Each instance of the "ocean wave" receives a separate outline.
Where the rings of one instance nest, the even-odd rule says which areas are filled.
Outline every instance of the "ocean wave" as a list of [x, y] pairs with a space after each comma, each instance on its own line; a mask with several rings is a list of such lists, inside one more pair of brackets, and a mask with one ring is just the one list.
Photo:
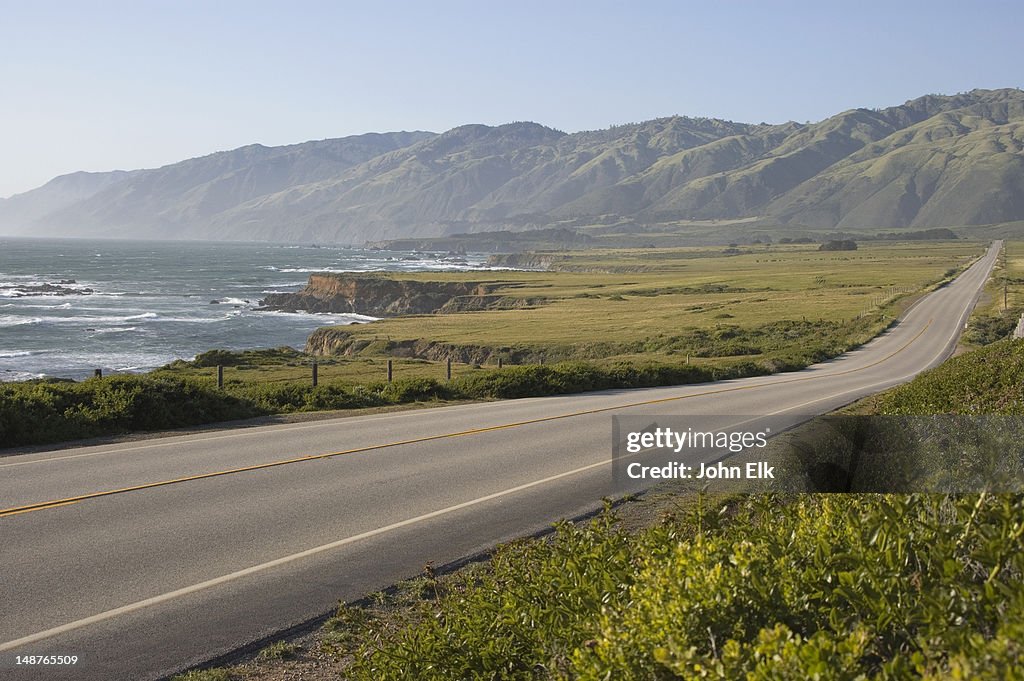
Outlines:
[[[57, 305], [18, 305], [16, 306], [25, 309], [40, 309], [53, 310], [72, 309], [72, 303], [67, 302]], [[15, 306], [14, 304], [10, 304], [11, 307]]]
[[81, 316], [51, 317], [41, 320], [47, 323], [60, 324], [83, 324], [90, 325], [98, 323], [105, 324], [114, 324], [144, 320], [155, 320], [160, 319], [158, 314], [151, 312], [124, 316]]
[[0, 369], [0, 382], [17, 382], [43, 378], [46, 374], [20, 371], [4, 369]]
[[44, 351], [40, 351], [0, 351], [0, 359], [7, 359], [12, 358], [33, 356], [46, 353]]
[[95, 335], [134, 332], [139, 330], [139, 327], [130, 326], [132, 327], [119, 327], [97, 328], [92, 331]]
[[295, 312], [275, 311], [261, 311], [257, 314], [269, 316], [283, 316], [295, 319], [317, 320], [319, 322], [330, 324], [340, 324], [363, 323], [376, 321], [380, 318], [353, 313], [314, 313], [300, 310]]
[[40, 317], [31, 317], [16, 315], [0, 315], [0, 328], [4, 328], [42, 323], [44, 319]]

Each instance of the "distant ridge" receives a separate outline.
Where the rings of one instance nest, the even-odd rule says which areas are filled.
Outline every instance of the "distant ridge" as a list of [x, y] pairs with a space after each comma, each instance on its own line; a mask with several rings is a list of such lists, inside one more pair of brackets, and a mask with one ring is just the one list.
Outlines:
[[440, 134], [417, 132], [371, 134], [279, 147], [248, 146], [151, 170], [63, 175], [37, 189], [0, 201], [0, 232], [18, 234], [360, 243], [388, 239], [430, 237], [462, 232], [628, 223], [649, 227], [667, 222], [750, 219], [759, 224], [812, 229], [923, 228], [989, 224], [1024, 220], [1024, 92], [1018, 89], [976, 90], [951, 96], [927, 95], [884, 110], [852, 109], [813, 124], [759, 125], [676, 116], [570, 135], [535, 123], [519, 122], [499, 126], [465, 125]]

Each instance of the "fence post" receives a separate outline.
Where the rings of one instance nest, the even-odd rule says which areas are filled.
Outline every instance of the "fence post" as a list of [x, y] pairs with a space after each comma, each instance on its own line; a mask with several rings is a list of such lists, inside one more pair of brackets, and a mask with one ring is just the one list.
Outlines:
[[98, 368], [97, 367], [94, 371], [94, 377], [97, 378], [102, 378], [102, 369]]
[[387, 359], [387, 382], [391, 384], [393, 377], [393, 366], [392, 359]]
[[499, 357], [497, 361], [498, 370], [499, 368], [500, 370], [503, 366], [503, 361], [501, 357]]
[[451, 382], [452, 374], [452, 361], [449, 356], [446, 361], [446, 380]]
[[317, 388], [318, 382], [318, 363], [315, 361], [313, 361], [312, 366], [312, 386]]
[[217, 387], [222, 390], [224, 383], [224, 369], [223, 365], [217, 365]]

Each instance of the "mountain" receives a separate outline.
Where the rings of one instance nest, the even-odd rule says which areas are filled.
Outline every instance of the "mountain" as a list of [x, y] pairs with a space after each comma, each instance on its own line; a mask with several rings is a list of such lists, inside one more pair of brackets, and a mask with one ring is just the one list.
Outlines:
[[852, 109], [813, 124], [753, 124], [676, 116], [570, 135], [529, 121], [496, 126], [466, 125], [442, 133], [386, 133], [270, 148], [257, 145], [133, 173], [63, 176], [36, 190], [0, 202], [0, 229], [59, 234], [359, 243], [395, 238], [421, 238], [464, 232], [627, 223], [654, 232], [660, 224], [700, 221], [743, 220], [782, 227], [832, 229], [965, 226], [1024, 220], [1024, 91], [1006, 89], [926, 96], [886, 109]]
[[114, 171], [102, 173], [78, 172], [56, 177], [39, 188], [4, 199], [0, 199], [0, 226], [5, 227], [9, 233], [32, 233], [35, 222], [48, 215], [61, 210], [93, 196], [108, 187], [130, 177], [134, 173], [123, 171]]
[[[224, 238], [209, 231], [209, 220], [226, 209], [264, 195], [334, 177], [379, 155], [436, 136], [427, 132], [398, 132], [381, 134], [375, 133], [271, 148], [256, 144], [192, 159], [155, 169], [107, 173], [78, 173], [58, 178], [39, 188], [0, 202], [0, 228], [10, 233], [45, 233], [74, 236], [130, 236], [142, 238]], [[47, 212], [40, 209], [49, 203]]]

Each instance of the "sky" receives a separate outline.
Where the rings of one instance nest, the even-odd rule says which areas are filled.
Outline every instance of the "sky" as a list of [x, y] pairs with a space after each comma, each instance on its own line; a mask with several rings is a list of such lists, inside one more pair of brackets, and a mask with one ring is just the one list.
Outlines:
[[0, 197], [29, 190], [62, 173], [152, 167], [252, 143], [276, 145], [376, 131], [427, 130], [438, 132], [466, 123], [498, 124], [527, 119], [570, 132], [678, 114], [753, 122], [815, 121], [849, 108], [893, 106], [923, 94], [1024, 86], [1019, 30], [1024, 23], [1024, 2], [868, 1], [849, 2], [637, 1], [394, 2], [206, 1], [61, 2], [0, 0]]

